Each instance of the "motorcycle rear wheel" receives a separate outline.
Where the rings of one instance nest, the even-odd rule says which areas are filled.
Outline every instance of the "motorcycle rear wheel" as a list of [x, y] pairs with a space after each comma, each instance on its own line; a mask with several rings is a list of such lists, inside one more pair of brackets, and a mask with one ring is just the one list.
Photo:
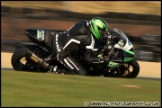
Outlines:
[[33, 61], [28, 58], [27, 58], [26, 54], [28, 53], [26, 53], [28, 49], [24, 47], [22, 47], [18, 49], [13, 53], [11, 60], [11, 63], [14, 69], [14, 70], [19, 71], [25, 71], [40, 72], [45, 72], [48, 70], [43, 70], [38, 68], [38, 67]]

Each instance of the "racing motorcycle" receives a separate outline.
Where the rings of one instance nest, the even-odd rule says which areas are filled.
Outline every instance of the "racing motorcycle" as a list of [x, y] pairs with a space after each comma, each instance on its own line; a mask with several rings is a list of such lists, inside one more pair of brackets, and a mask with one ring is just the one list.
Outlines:
[[[121, 36], [119, 41], [117, 42], [114, 41], [114, 47], [110, 50], [108, 52], [108, 48], [107, 44], [105, 45], [101, 51], [93, 53], [95, 54], [93, 55], [100, 57], [107, 56], [109, 60], [110, 63], [106, 66], [93, 66], [89, 65], [84, 62], [83, 57], [84, 50], [82, 49], [78, 49], [73, 51], [71, 55], [74, 58], [80, 63], [87, 69], [87, 75], [97, 76], [114, 77], [132, 78], [136, 78], [138, 76], [140, 69], [139, 65], [136, 59], [135, 60], [135, 55], [134, 48], [132, 44], [125, 34], [119, 29], [116, 28], [113, 30]], [[47, 32], [51, 32], [51, 31], [40, 29], [27, 29], [25, 34], [29, 37], [32, 42], [27, 44], [22, 44], [20, 48], [16, 49], [12, 56], [11, 61], [14, 70], [19, 71], [40, 72], [48, 72], [48, 66], [50, 65], [54, 65], [62, 66], [57, 60], [56, 56], [50, 57], [53, 53], [51, 47], [50, 47], [44, 42], [45, 38], [48, 38]], [[63, 31], [52, 31], [54, 33], [61, 32]], [[74, 74], [79, 74], [77, 73], [71, 73]]]

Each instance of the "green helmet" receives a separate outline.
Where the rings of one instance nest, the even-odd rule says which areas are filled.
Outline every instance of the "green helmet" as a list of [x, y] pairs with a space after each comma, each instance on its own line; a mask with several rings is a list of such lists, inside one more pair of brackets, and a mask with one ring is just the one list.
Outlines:
[[107, 29], [109, 29], [108, 26], [107, 22], [103, 19], [99, 17], [96, 17], [92, 19], [89, 24], [90, 29], [93, 35], [96, 39], [103, 39], [103, 37], [104, 37], [106, 33], [108, 33], [109, 30]]

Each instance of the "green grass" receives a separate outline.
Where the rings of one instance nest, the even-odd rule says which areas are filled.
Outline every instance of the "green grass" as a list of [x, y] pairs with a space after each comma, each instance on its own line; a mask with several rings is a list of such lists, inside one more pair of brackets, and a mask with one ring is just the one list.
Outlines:
[[[1, 73], [1, 88], [1, 103], [2, 107], [11, 106], [32, 106], [36, 107], [41, 106], [56, 106], [54, 107], [61, 106], [83, 106], [84, 102], [89, 102], [98, 101], [109, 102], [116, 101], [137, 102], [141, 101], [148, 102], [155, 102], [153, 101], [159, 102], [159, 106], [161, 101], [160, 100], [161, 98], [160, 81], [151, 80], [135, 79], [124, 79], [116, 78], [94, 77], [87, 76], [69, 75], [60, 75], [44, 73], [19, 72], [2, 70]], [[133, 85], [138, 87], [128, 87], [123, 85]]]

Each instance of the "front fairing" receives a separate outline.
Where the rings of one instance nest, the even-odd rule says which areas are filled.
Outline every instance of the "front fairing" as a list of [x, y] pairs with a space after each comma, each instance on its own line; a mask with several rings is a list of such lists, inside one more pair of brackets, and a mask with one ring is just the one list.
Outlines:
[[124, 54], [124, 62], [128, 62], [133, 60], [134, 58], [135, 53], [134, 52], [134, 48], [132, 44], [125, 34], [119, 29], [115, 28], [114, 27], [114, 31], [120, 35], [120, 39], [119, 40], [114, 46], [114, 48], [120, 49], [123, 50]]

